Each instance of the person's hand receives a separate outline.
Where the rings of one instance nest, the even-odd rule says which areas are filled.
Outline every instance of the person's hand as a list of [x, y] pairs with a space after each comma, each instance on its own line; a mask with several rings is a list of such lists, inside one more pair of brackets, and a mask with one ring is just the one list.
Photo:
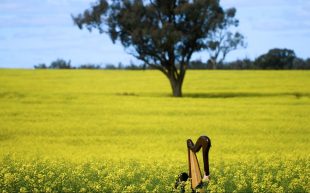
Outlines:
[[202, 180], [202, 181], [206, 182], [204, 181], [210, 181], [210, 175], [207, 176], [205, 173], [204, 176]]

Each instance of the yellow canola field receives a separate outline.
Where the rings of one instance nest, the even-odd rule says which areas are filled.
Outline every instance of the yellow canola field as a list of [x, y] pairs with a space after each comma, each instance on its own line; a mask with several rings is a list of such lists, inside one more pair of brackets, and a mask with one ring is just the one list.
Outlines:
[[0, 192], [163, 192], [172, 191], [175, 178], [180, 172], [187, 171], [187, 158], [186, 139], [190, 138], [194, 141], [201, 135], [208, 135], [211, 139], [210, 161], [211, 181], [203, 189], [212, 192], [310, 192], [309, 178], [310, 170], [310, 71], [187, 71], [183, 89], [184, 98], [171, 98], [171, 89], [168, 81], [159, 71], [57, 70], [11, 70], [1, 69], [0, 76]]

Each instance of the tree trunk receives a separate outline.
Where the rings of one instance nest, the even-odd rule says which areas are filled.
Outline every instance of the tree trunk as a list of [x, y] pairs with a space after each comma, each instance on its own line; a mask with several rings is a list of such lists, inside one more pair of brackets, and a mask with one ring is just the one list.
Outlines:
[[174, 97], [182, 97], [182, 87], [183, 81], [184, 80], [180, 79], [169, 78], [172, 90], [172, 93]]
[[215, 70], [217, 69], [217, 67], [216, 63], [213, 63], [213, 65], [212, 69]]
[[212, 69], [214, 70], [217, 69], [217, 63], [215, 58], [211, 58]]
[[210, 69], [214, 70], [218, 67], [217, 66], [216, 60], [215, 60], [211, 57], [207, 62], [207, 68]]
[[[165, 64], [165, 63], [160, 66], [164, 66], [161, 68], [157, 68], [165, 74], [168, 79], [169, 79], [172, 90], [172, 95], [175, 97], [182, 97], [182, 87], [184, 79], [186, 73], [186, 69], [188, 65], [188, 61], [187, 63], [183, 62], [180, 67], [180, 70], [178, 71], [174, 63], [171, 62], [170, 65]], [[166, 66], [171, 66], [168, 68], [166, 68]]]

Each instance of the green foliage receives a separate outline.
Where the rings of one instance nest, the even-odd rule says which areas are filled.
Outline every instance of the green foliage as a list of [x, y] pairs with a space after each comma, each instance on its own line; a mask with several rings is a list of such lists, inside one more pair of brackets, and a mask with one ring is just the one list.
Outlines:
[[49, 68], [45, 65], [47, 64], [42, 63], [41, 64], [35, 65], [34, 68], [37, 69], [44, 69]]
[[80, 69], [101, 69], [101, 66], [100, 65], [90, 64], [85, 64], [81, 65], [77, 68]]
[[[218, 62], [216, 68], [219, 69], [286, 69], [284, 70], [293, 69], [310, 69], [310, 59], [306, 59], [298, 58], [295, 54], [293, 50], [285, 49], [275, 48], [268, 51], [268, 53], [262, 55], [257, 58], [253, 61], [248, 58], [242, 59], [243, 60], [237, 59], [236, 61], [226, 62], [227, 63]], [[189, 67], [191, 69], [214, 69], [214, 61], [203, 62], [199, 60], [191, 61]]]
[[296, 57], [296, 56], [293, 50], [285, 49], [279, 49], [275, 48], [268, 51], [268, 53], [262, 55], [255, 60], [256, 65], [261, 69], [290, 69], [293, 67], [293, 63]]
[[[212, 141], [210, 152], [210, 166], [211, 180], [203, 189], [212, 192], [310, 192], [309, 173], [310, 88], [309, 71], [188, 71], [188, 78], [184, 85], [185, 93], [184, 98], [178, 99], [171, 97], [164, 79], [157, 71], [108, 71], [70, 70], [66, 71], [30, 70], [0, 70], [0, 192], [168, 192], [173, 190], [174, 183], [177, 175], [188, 170], [186, 141], [189, 137], [194, 140], [201, 135], [208, 135]], [[185, 189], [189, 192], [191, 187], [187, 185]]]
[[62, 59], [58, 59], [52, 62], [51, 63], [49, 67], [49, 68], [56, 69], [68, 69], [72, 68], [71, 65], [71, 61], [69, 60], [68, 62]]
[[45, 64], [44, 63], [40, 64], [34, 66], [35, 69], [49, 69], [47, 68], [52, 69], [72, 69], [73, 67], [71, 65], [71, 60], [68, 61], [68, 62], [62, 59], [57, 59], [57, 60], [50, 62], [52, 63], [48, 66]]

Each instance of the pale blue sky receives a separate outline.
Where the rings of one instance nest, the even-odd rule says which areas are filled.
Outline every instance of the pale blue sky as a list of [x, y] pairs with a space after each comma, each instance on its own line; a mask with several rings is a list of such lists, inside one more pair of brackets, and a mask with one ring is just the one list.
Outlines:
[[[137, 62], [133, 57], [126, 53], [123, 47], [119, 43], [114, 46], [107, 35], [94, 32], [90, 33], [86, 30], [79, 30], [73, 23], [70, 15], [80, 13], [96, 0], [0, 0], [0, 68], [31, 68], [35, 65], [41, 63], [45, 63], [49, 65], [51, 61], [60, 58], [67, 60], [71, 59], [73, 65], [78, 65], [88, 63], [103, 64], [117, 64], [121, 62], [128, 65], [130, 61]], [[248, 57], [253, 59], [275, 47], [293, 49], [298, 57], [305, 58], [310, 57], [310, 10], [310, 0], [262, 0], [258, 1], [244, 0], [222, 0], [221, 4], [224, 8], [237, 7], [237, 18], [241, 21], [238, 30], [245, 35], [248, 46], [247, 48], [235, 51], [228, 55], [227, 61]], [[201, 59], [204, 61], [208, 59], [208, 54], [204, 52], [194, 54], [194, 59]]]

